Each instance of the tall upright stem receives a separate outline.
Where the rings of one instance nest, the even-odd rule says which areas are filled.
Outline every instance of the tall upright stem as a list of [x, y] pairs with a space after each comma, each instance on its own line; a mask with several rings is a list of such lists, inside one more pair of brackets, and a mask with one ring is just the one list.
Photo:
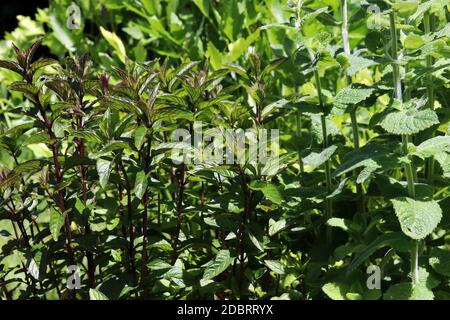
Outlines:
[[[391, 9], [390, 16], [390, 24], [392, 56], [393, 62], [392, 66], [393, 70], [394, 92], [396, 98], [401, 102], [403, 102], [401, 78], [400, 75], [400, 69], [398, 63], [397, 34], [395, 23], [395, 12]], [[411, 251], [411, 276], [413, 285], [419, 284], [419, 271], [418, 264], [419, 246], [419, 242], [415, 241], [413, 249]], [[415, 199], [415, 174], [413, 166], [411, 162], [404, 163], [405, 174], [407, 181], [409, 198]], [[408, 144], [410, 139], [410, 135], [402, 135], [402, 147], [404, 155], [408, 157]]]
[[[341, 16], [342, 23], [341, 24], [341, 32], [343, 44], [344, 53], [347, 55], [351, 55], [348, 26], [348, 5], [347, 0], [340, 0]], [[351, 123], [354, 146], [355, 151], [360, 149], [359, 131], [356, 113], [356, 108], [350, 111], [350, 119]], [[367, 217], [365, 211], [365, 204], [363, 190], [361, 184], [356, 185], [357, 190], [359, 211], [361, 212], [364, 228], [367, 224]], [[346, 85], [351, 84], [352, 80], [346, 73], [345, 77]], [[355, 175], [359, 172], [355, 171]]]
[[344, 53], [346, 54], [350, 54], [350, 45], [349, 41], [348, 24], [348, 15], [347, 4], [347, 0], [340, 0], [341, 12], [342, 27], [341, 29], [343, 44]]
[[[427, 92], [428, 106], [433, 111], [434, 107], [435, 96], [433, 82], [433, 76], [431, 72], [426, 76], [427, 88]], [[424, 26], [424, 32], [427, 34], [432, 31], [432, 17], [427, 10], [424, 14], [423, 22]], [[427, 178], [430, 183], [432, 183], [433, 176], [434, 172], [434, 158], [430, 157], [427, 161], [426, 172]], [[427, 69], [431, 69], [433, 66], [433, 57], [430, 55], [426, 55], [426, 65]]]
[[[323, 100], [322, 92], [321, 88], [319, 71], [316, 67], [314, 70], [314, 74], [316, 85], [319, 102], [319, 105], [322, 111], [321, 119], [321, 123], [323, 139], [323, 147], [326, 148], [329, 146], [327, 125], [326, 122], [326, 112]], [[331, 176], [331, 169], [330, 162], [331, 161], [327, 160], [324, 165], [326, 180], [327, 196], [331, 194], [332, 185]], [[325, 211], [327, 220], [332, 217], [332, 199], [327, 197], [325, 201]], [[332, 243], [332, 231], [331, 227], [327, 226], [326, 235], [326, 242], [328, 246]], [[314, 61], [314, 56], [313, 52], [309, 50], [309, 53], [311, 61]]]
[[[302, 124], [301, 113], [302, 112], [298, 111], [296, 113], [296, 133], [298, 138], [301, 139], [302, 133]], [[304, 166], [303, 161], [301, 155], [301, 149], [299, 144], [298, 148], [297, 152], [298, 152], [300, 174], [304, 172]]]

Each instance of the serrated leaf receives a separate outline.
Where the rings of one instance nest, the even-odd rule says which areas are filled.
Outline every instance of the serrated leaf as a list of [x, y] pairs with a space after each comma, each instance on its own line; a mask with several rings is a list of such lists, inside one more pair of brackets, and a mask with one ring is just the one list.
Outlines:
[[276, 204], [281, 204], [283, 200], [283, 198], [280, 192], [277, 187], [273, 184], [269, 182], [261, 181], [256, 181], [256, 180], [251, 183], [249, 187], [253, 190], [258, 190], [262, 191], [262, 192], [267, 199]]
[[392, 286], [387, 290], [383, 297], [386, 300], [433, 300], [434, 296], [432, 291], [422, 284], [419, 284], [414, 286], [410, 283], [400, 283]]
[[100, 291], [96, 289], [90, 288], [89, 290], [89, 294], [90, 300], [109, 300], [107, 296]]
[[42, 58], [38, 60], [31, 64], [30, 69], [30, 73], [33, 74], [38, 70], [42, 68], [53, 64], [57, 64], [58, 62], [57, 60], [49, 58]]
[[431, 251], [429, 258], [429, 263], [434, 270], [440, 274], [441, 274], [447, 277], [450, 277], [450, 251], [438, 248], [432, 248]]
[[434, 125], [439, 123], [438, 117], [434, 111], [427, 109], [423, 110], [411, 109], [407, 109], [409, 110], [404, 110], [392, 112], [385, 116], [385, 118], [381, 121], [381, 125], [387, 132], [398, 135], [408, 135], [415, 134], [428, 128]]
[[338, 176], [346, 173], [361, 167], [369, 168], [372, 172], [376, 169], [381, 167], [386, 170], [396, 167], [398, 161], [396, 156], [392, 154], [390, 149], [384, 146], [376, 144], [369, 144], [358, 150], [352, 152], [346, 157], [344, 162], [335, 169], [332, 176]]
[[306, 172], [310, 172], [314, 170], [316, 168], [320, 166], [330, 159], [337, 149], [337, 145], [333, 145], [317, 153], [318, 152], [313, 152], [311, 153], [303, 159], [303, 162], [305, 169]]
[[37, 92], [37, 89], [33, 86], [23, 81], [17, 81], [12, 83], [8, 86], [8, 90], [20, 92], [24, 93], [27, 97], [33, 100]]
[[14, 172], [19, 173], [28, 173], [32, 171], [41, 169], [43, 164], [43, 161], [37, 160], [29, 160], [18, 165], [14, 168]]
[[21, 144], [24, 146], [32, 144], [45, 143], [52, 143], [53, 140], [51, 139], [50, 138], [48, 134], [44, 132], [39, 133], [33, 134], [26, 138], [26, 140]]
[[254, 235], [252, 233], [248, 232], [248, 235], [250, 240], [254, 245], [260, 252], [264, 252], [264, 251], [266, 248], [261, 238], [259, 239]]
[[373, 88], [359, 88], [348, 86], [338, 92], [335, 99], [334, 104], [334, 108], [338, 110], [342, 110], [344, 112], [348, 112], [352, 110], [348, 110], [349, 106], [353, 107], [362, 102], [371, 96], [374, 90]]
[[348, 62], [350, 66], [348, 67], [347, 72], [348, 76], [353, 76], [358, 72], [364, 69], [376, 64], [376, 62], [372, 60], [357, 56], [353, 55], [352, 55], [348, 57]]
[[148, 183], [147, 177], [144, 171], [139, 171], [136, 176], [134, 191], [136, 197], [141, 200], [146, 190]]
[[347, 300], [345, 296], [344, 295], [345, 293], [342, 287], [342, 284], [334, 282], [330, 282], [332, 283], [326, 283], [326, 284], [322, 286], [322, 290], [330, 299], [335, 300]]
[[220, 250], [217, 255], [207, 266], [204, 272], [203, 277], [204, 280], [211, 280], [226, 270], [233, 260], [230, 256], [230, 254], [229, 250]]
[[285, 219], [283, 219], [276, 221], [276, 222], [271, 219], [270, 218], [269, 225], [269, 230], [268, 232], [270, 237], [274, 236], [276, 234], [287, 227], [287, 223]]
[[112, 162], [110, 161], [99, 158], [98, 160], [97, 158], [96, 166], [99, 177], [99, 181], [102, 188], [106, 188], [109, 179], [110, 171], [111, 173]]
[[442, 210], [437, 202], [433, 200], [425, 201], [415, 200], [410, 198], [402, 197], [391, 200], [393, 204], [395, 212], [399, 220], [403, 233], [404, 233], [411, 238], [416, 240], [423, 239], [427, 236], [432, 233], [439, 223], [442, 217]]
[[52, 208], [51, 210], [50, 208], [50, 215], [49, 226], [50, 232], [55, 243], [58, 239], [60, 232], [61, 228], [64, 224], [65, 215], [56, 210], [56, 209]]
[[278, 274], [281, 275], [285, 274], [285, 271], [283, 266], [280, 261], [272, 260], [264, 260], [265, 264], [269, 269]]
[[3, 68], [8, 69], [17, 73], [21, 75], [23, 74], [23, 70], [19, 65], [17, 62], [6, 60], [0, 60], [0, 68]]
[[347, 269], [347, 275], [354, 271], [357, 267], [373, 254], [377, 250], [388, 245], [392, 246], [394, 243], [408, 239], [399, 232], [390, 233], [384, 234], [380, 236], [367, 245], [361, 248], [356, 255], [349, 265]]
[[110, 142], [106, 143], [104, 147], [99, 151], [98, 155], [102, 155], [116, 150], [128, 149], [129, 146], [128, 143], [121, 141], [108, 141]]
[[450, 136], [438, 136], [427, 140], [421, 143], [415, 150], [414, 154], [420, 157], [425, 158], [430, 157], [442, 152], [450, 152]]
[[407, 49], [414, 50], [419, 48], [426, 43], [425, 38], [424, 40], [421, 36], [414, 34], [410, 34], [406, 36], [406, 37], [403, 41], [403, 46]]
[[134, 136], [134, 143], [137, 149], [140, 150], [141, 147], [144, 142], [146, 137], [147, 129], [145, 126], [141, 125], [136, 130]]

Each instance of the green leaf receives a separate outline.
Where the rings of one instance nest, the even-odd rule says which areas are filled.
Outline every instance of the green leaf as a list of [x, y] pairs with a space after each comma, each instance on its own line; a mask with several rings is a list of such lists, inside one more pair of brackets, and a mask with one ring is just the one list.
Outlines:
[[220, 250], [217, 255], [207, 266], [204, 272], [203, 277], [204, 280], [211, 280], [226, 270], [233, 260], [234, 259], [230, 257], [230, 253], [229, 250]]
[[403, 41], [403, 46], [407, 49], [414, 50], [419, 48], [425, 44], [426, 42], [427, 41], [420, 36], [415, 34], [410, 34], [406, 36], [406, 37]]
[[37, 93], [37, 88], [34, 87], [34, 86], [23, 81], [17, 81], [12, 83], [8, 86], [8, 88], [9, 90], [14, 91], [21, 92], [34, 101], [34, 97]]
[[392, 153], [392, 150], [383, 145], [373, 144], [367, 144], [367, 145], [358, 150], [352, 152], [347, 155], [344, 162], [335, 169], [332, 176], [338, 176], [354, 170], [361, 167], [369, 168], [373, 169], [382, 168], [386, 170], [396, 167], [398, 163], [396, 155]]
[[116, 54], [121, 62], [124, 63], [126, 62], [126, 50], [124, 45], [122, 41], [116, 34], [105, 29], [101, 26], [100, 25], [100, 30], [103, 36], [106, 40], [113, 48]]
[[450, 153], [450, 136], [438, 136], [427, 140], [421, 143], [415, 150], [414, 154], [422, 158], [427, 158], [435, 155], [442, 152], [446, 152]]
[[147, 188], [148, 182], [147, 177], [144, 171], [141, 171], [137, 173], [136, 178], [134, 190], [135, 195], [138, 199], [142, 200], [142, 198]]
[[311, 153], [303, 159], [304, 166], [306, 172], [310, 172], [314, 170], [316, 168], [320, 166], [330, 159], [337, 149], [337, 145], [333, 145], [317, 153], [318, 152], [313, 152]]
[[143, 144], [145, 140], [145, 136], [147, 133], [147, 128], [144, 126], [142, 125], [138, 127], [134, 133], [134, 144], [138, 150], [141, 149], [142, 145]]
[[100, 291], [99, 290], [90, 288], [89, 290], [89, 294], [90, 300], [109, 300], [107, 296]]
[[21, 163], [14, 168], [14, 172], [17, 173], [28, 173], [36, 170], [40, 170], [44, 164], [44, 161], [40, 160], [31, 160]]
[[450, 277], [450, 251], [438, 248], [432, 248], [431, 251], [429, 258], [429, 263], [434, 270], [439, 273], [447, 277]]
[[53, 141], [46, 132], [42, 132], [40, 133], [36, 133], [26, 138], [26, 139], [22, 144], [23, 146], [32, 144], [45, 143], [50, 143]]
[[112, 162], [110, 161], [99, 158], [98, 160], [97, 158], [96, 166], [99, 177], [99, 181], [102, 188], [104, 189], [107, 185], [112, 166]]
[[347, 62], [349, 65], [348, 70], [347, 68], [347, 73], [349, 76], [353, 76], [358, 72], [371, 66], [376, 64], [377, 63], [372, 60], [368, 59], [354, 55], [352, 55], [347, 57]]
[[285, 271], [283, 265], [279, 262], [281, 261], [269, 260], [265, 260], [265, 264], [269, 269], [278, 274], [281, 275], [285, 274]]
[[264, 118], [271, 114], [272, 112], [277, 110], [278, 109], [285, 107], [290, 104], [290, 101], [285, 99], [281, 99], [279, 100], [274, 102], [270, 104], [263, 108], [262, 113], [261, 111], [261, 116]]
[[389, 113], [381, 122], [381, 126], [388, 132], [393, 134], [402, 135], [408, 135], [415, 134], [428, 128], [434, 125], [439, 123], [438, 117], [435, 112], [429, 109], [422, 110], [412, 109], [408, 109]]
[[269, 222], [269, 230], [268, 232], [270, 237], [272, 237], [273, 236], [287, 227], [287, 223], [285, 219], [282, 219], [275, 222], [273, 219], [270, 219]]
[[386, 300], [433, 300], [434, 298], [433, 292], [424, 285], [420, 284], [414, 286], [410, 283], [400, 283], [392, 286], [387, 290], [383, 297]]
[[112, 151], [119, 150], [128, 149], [129, 145], [125, 142], [121, 141], [114, 141], [112, 140], [105, 144], [105, 146], [99, 151], [97, 155], [102, 155], [108, 153]]
[[54, 64], [58, 64], [58, 61], [54, 59], [48, 58], [42, 58], [38, 60], [31, 64], [30, 69], [30, 73], [33, 74], [38, 70], [47, 66]]
[[411, 238], [416, 240], [423, 239], [427, 236], [432, 233], [439, 223], [442, 217], [442, 211], [438, 203], [434, 200], [424, 201], [415, 200], [410, 198], [402, 197], [391, 200], [393, 204], [395, 212], [399, 220], [403, 233], [404, 233]]
[[339, 91], [339, 92], [336, 96], [334, 103], [334, 108], [339, 109], [337, 110], [347, 111], [347, 106], [351, 105], [352, 106], [356, 105], [362, 102], [371, 96], [374, 90], [373, 88], [357, 88], [349, 86]]
[[53, 239], [55, 242], [57, 241], [60, 233], [61, 228], [64, 224], [65, 215], [62, 213], [51, 207], [50, 212], [49, 228]]
[[322, 286], [322, 290], [330, 299], [335, 300], [348, 300], [345, 296], [345, 291], [342, 284], [334, 282], [330, 282], [332, 283], [326, 283], [326, 284]]
[[327, 222], [328, 225], [332, 227], [336, 227], [341, 229], [344, 231], [352, 233], [357, 233], [358, 229], [358, 226], [356, 225], [351, 221], [347, 219], [342, 218], [338, 218], [334, 217], [335, 218], [330, 218]]
[[260, 190], [268, 200], [276, 204], [281, 204], [283, 200], [283, 198], [280, 192], [277, 187], [273, 184], [268, 182], [263, 181], [259, 181], [253, 180], [249, 186], [251, 190]]
[[17, 62], [6, 60], [0, 60], [0, 68], [3, 68], [8, 69], [17, 73], [21, 75], [23, 74], [23, 70], [19, 65]]
[[283, 200], [282, 196], [277, 187], [274, 185], [270, 183], [267, 183], [262, 189], [262, 191], [265, 197], [272, 202], [276, 204], [281, 204], [281, 203]]
[[347, 269], [347, 275], [354, 271], [357, 267], [372, 255], [377, 250], [386, 246], [394, 246], [394, 244], [403, 242], [407, 239], [399, 232], [394, 232], [392, 233], [387, 233], [380, 236], [367, 245], [363, 247], [361, 247], [355, 257], [349, 265]]
[[258, 239], [258, 237], [249, 232], [248, 233], [249, 238], [254, 245], [260, 252], [264, 252], [264, 251], [266, 248], [264, 244], [261, 236], [260, 235]]

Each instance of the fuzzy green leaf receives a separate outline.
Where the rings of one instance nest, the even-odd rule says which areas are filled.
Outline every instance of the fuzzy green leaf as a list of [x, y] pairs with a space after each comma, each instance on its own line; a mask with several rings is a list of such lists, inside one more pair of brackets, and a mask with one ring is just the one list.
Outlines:
[[338, 109], [346, 110], [347, 106], [352, 105], [356, 105], [362, 102], [371, 96], [374, 90], [373, 88], [355, 88], [350, 86], [341, 90], [336, 96], [334, 103], [334, 107]]
[[432, 248], [429, 259], [429, 263], [434, 270], [439, 273], [447, 277], [450, 277], [450, 251], [442, 249], [436, 248]]
[[425, 141], [420, 144], [416, 149], [414, 153], [416, 155], [423, 158], [434, 156], [439, 153], [444, 152], [450, 152], [450, 136], [438, 136], [433, 138], [432, 138]]
[[402, 197], [391, 200], [393, 204], [395, 212], [399, 220], [403, 233], [404, 233], [411, 238], [416, 240], [423, 239], [427, 236], [432, 233], [439, 223], [442, 217], [442, 210], [437, 202], [433, 200], [425, 201], [415, 200], [410, 198]]
[[434, 298], [433, 292], [424, 285], [420, 284], [414, 286], [410, 283], [400, 283], [392, 286], [387, 290], [383, 297], [386, 300], [433, 300]]
[[313, 152], [311, 153], [303, 159], [303, 162], [305, 167], [305, 171], [309, 172], [320, 166], [330, 159], [337, 149], [337, 146], [333, 145], [325, 149], [318, 153], [317, 152]]
[[381, 122], [381, 125], [387, 132], [398, 135], [408, 135], [415, 134], [428, 128], [434, 125], [439, 123], [438, 117], [434, 111], [427, 109], [425, 110], [410, 109], [406, 110], [397, 111], [389, 113]]

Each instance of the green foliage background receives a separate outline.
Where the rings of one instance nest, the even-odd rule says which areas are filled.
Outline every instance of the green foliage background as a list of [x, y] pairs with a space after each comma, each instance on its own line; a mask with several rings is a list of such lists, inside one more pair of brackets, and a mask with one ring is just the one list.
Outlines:
[[[71, 1], [55, 0], [33, 17], [18, 16], [19, 26], [0, 41], [0, 249], [0, 296], [5, 299], [338, 299], [449, 299], [450, 146], [449, 111], [449, 1], [352, 1], [205, 0], [75, 1], [81, 10], [80, 30], [66, 27]], [[202, 121], [205, 129], [219, 127], [230, 129], [280, 129], [281, 162], [264, 166], [249, 163], [229, 165], [181, 164], [172, 163], [170, 136], [178, 127], [192, 131], [193, 121]], [[79, 265], [82, 289], [74, 291], [66, 289], [67, 265]], [[381, 267], [381, 289], [368, 289], [366, 267], [373, 264]], [[346, 20], [349, 27], [348, 48], [343, 30]], [[32, 47], [39, 38], [43, 48]], [[278, 169], [261, 174], [272, 165]], [[348, 7], [347, 20], [341, 8]]]

